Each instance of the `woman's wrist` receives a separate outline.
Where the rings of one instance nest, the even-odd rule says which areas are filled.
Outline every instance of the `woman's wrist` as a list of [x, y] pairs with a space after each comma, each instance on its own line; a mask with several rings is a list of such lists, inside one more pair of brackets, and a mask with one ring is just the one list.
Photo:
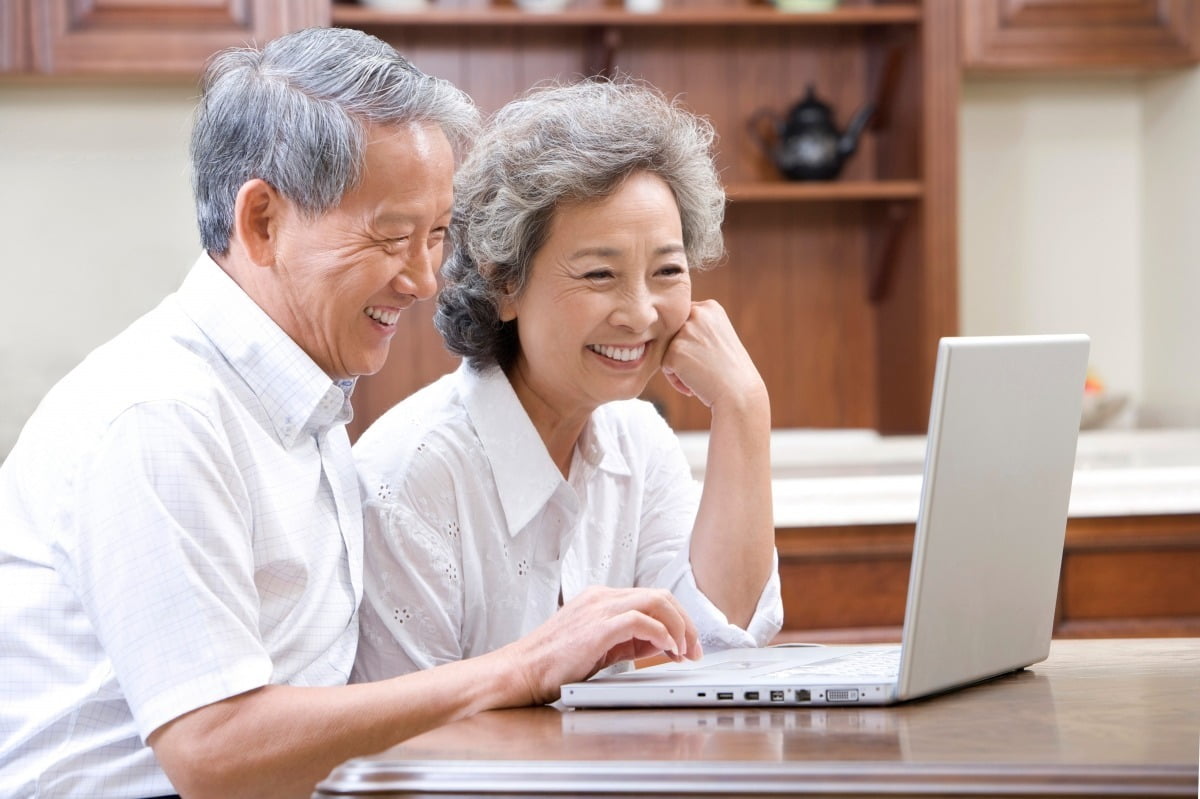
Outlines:
[[714, 400], [710, 409], [715, 418], [719, 413], [723, 416], [741, 416], [753, 420], [765, 420], [769, 429], [770, 425], [770, 405], [769, 396], [765, 384], [760, 380], [752, 385], [732, 390]]

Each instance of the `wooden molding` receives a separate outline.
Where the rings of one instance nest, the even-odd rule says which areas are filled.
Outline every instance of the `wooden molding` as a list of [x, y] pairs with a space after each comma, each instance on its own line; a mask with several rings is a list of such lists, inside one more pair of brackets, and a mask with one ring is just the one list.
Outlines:
[[183, 2], [168, 0], [143, 0], [136, 4], [114, 0], [94, 0], [85, 4], [71, 0], [43, 0], [31, 6], [32, 68], [37, 73], [61, 75], [98, 74], [196, 76], [213, 53], [226, 47], [263, 42], [287, 32], [311, 25], [328, 24], [330, 10], [327, 0], [191, 0]]
[[962, 4], [961, 33], [963, 66], [969, 69], [998, 70], [1089, 69], [1149, 69], [1187, 66], [1200, 60], [1200, 11], [1193, 0], [1107, 0], [1103, 2], [1079, 2], [1075, 0], [973, 0]]

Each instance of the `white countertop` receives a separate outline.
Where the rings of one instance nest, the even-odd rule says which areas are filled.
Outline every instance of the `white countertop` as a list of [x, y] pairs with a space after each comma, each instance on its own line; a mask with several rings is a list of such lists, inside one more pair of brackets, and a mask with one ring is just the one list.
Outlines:
[[[776, 430], [772, 446], [775, 525], [779, 528], [813, 526], [915, 522], [918, 510], [925, 443], [925, 436], [882, 436], [872, 430]], [[1161, 514], [1200, 513], [1200, 430], [1088, 430], [1080, 433], [1069, 513], [1073, 517], [1094, 517]], [[697, 478], [703, 478], [708, 433], [679, 433], [679, 437]]]

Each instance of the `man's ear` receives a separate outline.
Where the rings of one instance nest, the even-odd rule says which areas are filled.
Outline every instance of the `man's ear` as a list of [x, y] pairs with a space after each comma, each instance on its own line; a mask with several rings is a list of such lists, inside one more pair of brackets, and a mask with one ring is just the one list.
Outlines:
[[252, 262], [259, 266], [271, 266], [275, 264], [276, 247], [278, 243], [278, 225], [283, 207], [282, 198], [274, 188], [264, 181], [256, 178], [248, 181], [242, 185], [237, 194], [234, 212], [234, 238], [239, 241]]

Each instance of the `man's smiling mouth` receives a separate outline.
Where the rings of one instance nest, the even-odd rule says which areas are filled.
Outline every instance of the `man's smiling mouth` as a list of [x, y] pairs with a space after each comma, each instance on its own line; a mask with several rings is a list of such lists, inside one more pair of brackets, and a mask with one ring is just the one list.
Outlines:
[[381, 324], [388, 326], [394, 325], [398, 319], [400, 314], [399, 310], [375, 307], [371, 306], [365, 309], [365, 314]]

